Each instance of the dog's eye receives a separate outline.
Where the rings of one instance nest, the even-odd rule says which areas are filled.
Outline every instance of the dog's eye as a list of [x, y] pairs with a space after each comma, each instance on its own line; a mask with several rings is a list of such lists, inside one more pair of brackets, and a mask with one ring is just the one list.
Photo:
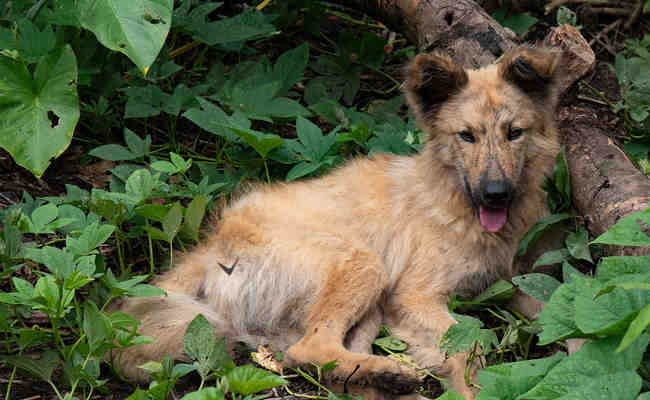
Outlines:
[[470, 143], [474, 143], [475, 142], [475, 138], [473, 134], [471, 132], [467, 131], [462, 131], [458, 133], [459, 137], [463, 140]]
[[523, 135], [524, 131], [522, 128], [510, 128], [509, 133], [508, 131], [507, 139], [510, 141], [516, 140], [517, 139]]

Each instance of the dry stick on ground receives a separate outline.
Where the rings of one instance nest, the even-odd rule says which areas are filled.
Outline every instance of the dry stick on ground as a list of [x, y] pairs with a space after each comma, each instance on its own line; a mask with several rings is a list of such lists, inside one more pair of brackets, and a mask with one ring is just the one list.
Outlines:
[[[588, 227], [593, 235], [599, 235], [629, 213], [647, 208], [650, 194], [650, 185], [646, 177], [640, 173], [604, 133], [598, 129], [598, 116], [592, 112], [576, 115], [572, 107], [563, 107], [560, 111], [560, 131], [568, 146], [567, 156], [574, 189], [574, 201], [580, 213], [590, 221]], [[471, 0], [352, 0], [347, 2], [387, 23], [394, 29], [403, 32], [423, 51], [436, 50], [448, 52], [457, 62], [469, 68], [490, 63], [515, 44], [512, 36]], [[566, 90], [594, 66], [595, 60], [593, 52], [579, 32], [570, 26], [564, 25], [553, 30], [544, 41], [549, 44], [562, 47], [566, 57], [563, 64], [566, 69], [561, 89]], [[650, 254], [650, 248], [632, 248], [616, 247], [609, 249], [609, 254]], [[572, 118], [579, 118], [580, 123], [568, 124]]]

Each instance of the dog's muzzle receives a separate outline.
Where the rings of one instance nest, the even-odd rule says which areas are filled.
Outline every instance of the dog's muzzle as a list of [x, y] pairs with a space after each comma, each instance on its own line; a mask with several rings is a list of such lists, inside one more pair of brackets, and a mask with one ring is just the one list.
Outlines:
[[483, 180], [480, 186], [480, 194], [479, 217], [481, 225], [490, 232], [499, 232], [507, 222], [508, 215], [508, 211], [513, 195], [513, 191], [512, 184], [507, 180]]

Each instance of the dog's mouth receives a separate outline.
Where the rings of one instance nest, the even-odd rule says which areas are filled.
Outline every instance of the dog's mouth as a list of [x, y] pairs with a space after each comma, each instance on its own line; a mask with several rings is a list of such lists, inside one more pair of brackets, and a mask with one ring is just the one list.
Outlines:
[[479, 205], [479, 216], [480, 224], [488, 231], [493, 233], [498, 232], [504, 227], [507, 222], [508, 216], [508, 207], [494, 207], [483, 205]]

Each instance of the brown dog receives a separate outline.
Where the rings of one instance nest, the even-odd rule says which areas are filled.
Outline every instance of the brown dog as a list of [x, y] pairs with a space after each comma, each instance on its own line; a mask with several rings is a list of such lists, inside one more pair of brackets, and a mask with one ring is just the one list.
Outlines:
[[[387, 393], [403, 394], [412, 391], [418, 382], [414, 369], [390, 358], [371, 355], [371, 344], [382, 321], [390, 326], [394, 335], [409, 343], [409, 352], [419, 365], [449, 378], [453, 389], [471, 399], [475, 395], [464, 379], [466, 354], [448, 358], [440, 350], [441, 335], [455, 322], [446, 307], [450, 293], [475, 295], [497, 279], [512, 277], [515, 252], [524, 233], [546, 212], [542, 181], [551, 173], [559, 146], [553, 119], [557, 98], [554, 85], [559, 55], [550, 50], [521, 47], [506, 54], [500, 63], [477, 70], [464, 70], [447, 57], [434, 54], [418, 55], [407, 70], [406, 96], [423, 129], [431, 135], [425, 149], [413, 158], [387, 155], [355, 160], [325, 177], [296, 183], [261, 186], [238, 199], [226, 210], [209, 238], [155, 283], [169, 294], [159, 298], [125, 298], [120, 309], [142, 320], [139, 333], [157, 338], [156, 344], [134, 346], [122, 356], [121, 369], [133, 379], [147, 379], [137, 365], [169, 355], [183, 359], [181, 341], [188, 323], [200, 312], [210, 320], [219, 336], [252, 344], [269, 344], [285, 352], [285, 364], [291, 366], [339, 361], [332, 378], [342, 380], [348, 377], [357, 384], [369, 385]], [[220, 265], [235, 268], [228, 274]]]

